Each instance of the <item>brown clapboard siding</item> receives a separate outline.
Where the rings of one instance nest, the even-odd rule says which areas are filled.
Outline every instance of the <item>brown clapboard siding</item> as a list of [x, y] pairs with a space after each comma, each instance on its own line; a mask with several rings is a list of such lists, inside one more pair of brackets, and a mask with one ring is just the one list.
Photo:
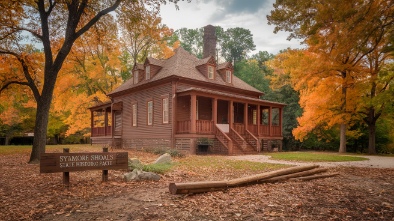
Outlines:
[[[123, 131], [122, 135], [122, 139], [127, 140], [132, 139], [136, 139], [153, 138], [170, 138], [172, 133], [172, 124], [171, 120], [172, 110], [172, 101], [173, 100], [169, 99], [169, 123], [163, 125], [162, 118], [162, 96], [165, 95], [172, 96], [171, 94], [172, 90], [171, 83], [166, 84], [134, 92], [132, 94], [114, 98], [116, 102], [122, 101], [123, 103], [122, 117], [123, 123], [122, 127]], [[147, 104], [149, 100], [153, 100], [153, 125], [147, 125]], [[132, 104], [134, 104], [137, 103], [137, 127], [132, 126]]]

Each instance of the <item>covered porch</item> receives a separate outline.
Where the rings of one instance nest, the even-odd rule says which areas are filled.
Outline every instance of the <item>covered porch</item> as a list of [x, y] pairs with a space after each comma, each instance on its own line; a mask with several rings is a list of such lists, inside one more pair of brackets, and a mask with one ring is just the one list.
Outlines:
[[284, 104], [273, 102], [237, 95], [230, 95], [225, 93], [209, 91], [202, 91], [194, 89], [181, 92], [177, 94], [176, 105], [176, 128], [176, 135], [188, 134], [200, 137], [212, 135], [223, 143], [223, 145], [228, 146], [229, 152], [232, 152], [232, 145], [244, 150], [250, 147], [256, 151], [261, 151], [263, 142], [269, 140], [282, 140], [282, 117]]
[[91, 144], [99, 144], [118, 145], [121, 138], [122, 119], [121, 118], [122, 107], [122, 103], [114, 103], [108, 102], [89, 108], [91, 112]]

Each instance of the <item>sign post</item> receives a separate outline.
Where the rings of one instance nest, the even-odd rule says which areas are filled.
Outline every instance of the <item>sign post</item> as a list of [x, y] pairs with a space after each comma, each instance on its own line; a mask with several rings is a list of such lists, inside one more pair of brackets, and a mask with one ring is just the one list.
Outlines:
[[[68, 189], [69, 185], [69, 172], [63, 172], [63, 185], [67, 187]], [[69, 148], [63, 148], [63, 153], [69, 153]]]
[[[108, 170], [103, 170], [102, 173], [102, 182], [107, 182], [108, 180]], [[104, 147], [103, 150], [103, 152], [108, 152], [108, 148], [106, 147]]]

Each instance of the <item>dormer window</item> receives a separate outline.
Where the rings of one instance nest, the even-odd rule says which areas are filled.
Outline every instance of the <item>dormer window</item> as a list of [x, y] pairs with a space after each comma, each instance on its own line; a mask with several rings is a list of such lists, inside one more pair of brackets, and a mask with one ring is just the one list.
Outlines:
[[232, 82], [232, 78], [231, 71], [230, 70], [226, 70], [226, 81], [227, 83], [231, 83]]
[[139, 74], [138, 70], [135, 70], [133, 75], [135, 76], [133, 76], [134, 84], [137, 84], [138, 82], [138, 77], [139, 79], [138, 72]]
[[214, 79], [214, 67], [212, 66], [208, 66], [208, 78], [210, 79]]
[[148, 64], [145, 68], [145, 79], [148, 80], [149, 80], [151, 75], [150, 74], [150, 67]]

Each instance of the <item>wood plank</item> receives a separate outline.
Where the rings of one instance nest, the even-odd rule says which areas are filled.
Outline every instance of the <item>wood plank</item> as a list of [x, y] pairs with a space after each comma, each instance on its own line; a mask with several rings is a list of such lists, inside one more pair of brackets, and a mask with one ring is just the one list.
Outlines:
[[93, 153], [89, 152], [87, 153], [46, 153], [41, 155], [40, 164], [40, 173], [70, 172], [78, 171], [93, 170], [105, 170], [128, 169], [128, 152], [122, 152], [100, 153]]

